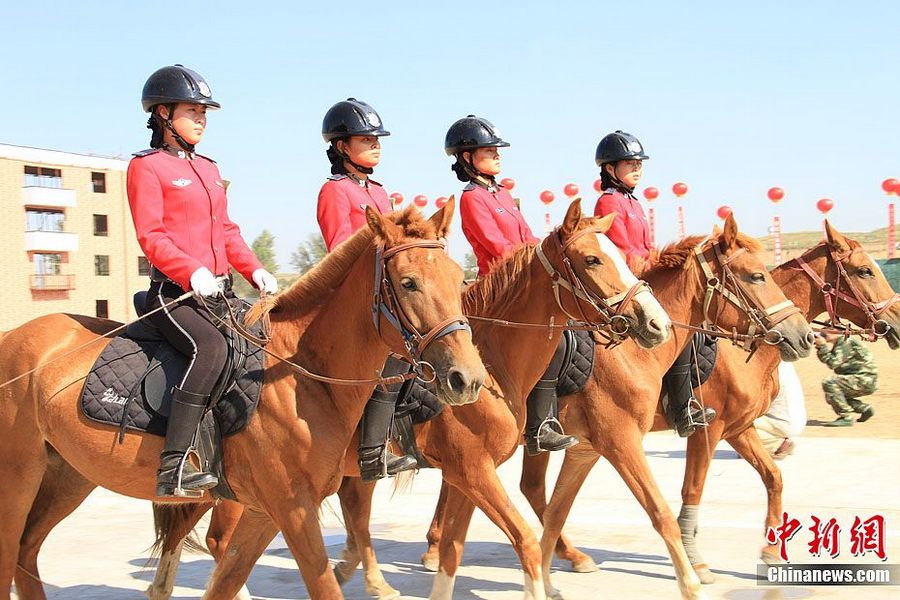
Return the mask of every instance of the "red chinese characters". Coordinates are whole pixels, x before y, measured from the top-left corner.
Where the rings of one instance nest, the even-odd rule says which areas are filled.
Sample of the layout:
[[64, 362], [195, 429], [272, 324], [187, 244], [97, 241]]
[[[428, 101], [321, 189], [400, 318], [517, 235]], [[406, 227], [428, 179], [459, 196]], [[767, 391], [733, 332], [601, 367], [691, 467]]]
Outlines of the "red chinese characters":
[[778, 544], [780, 556], [783, 560], [788, 561], [787, 548], [787, 544], [801, 528], [801, 524], [798, 519], [788, 518], [788, 515], [785, 511], [782, 516], [782, 524], [776, 527], [769, 527], [766, 533], [766, 540], [771, 544]]
[[808, 543], [810, 555], [819, 557], [824, 549], [832, 558], [837, 558], [840, 552], [839, 543], [839, 537], [841, 529], [834, 516], [825, 523], [815, 515], [811, 515], [814, 524], [808, 529], [813, 532], [813, 537], [812, 541]]
[[855, 516], [853, 525], [850, 530], [851, 552], [852, 556], [863, 556], [869, 552], [873, 552], [876, 556], [882, 560], [886, 560], [885, 543], [884, 537], [885, 523], [884, 515], [875, 515], [864, 521], [861, 520], [859, 516]]

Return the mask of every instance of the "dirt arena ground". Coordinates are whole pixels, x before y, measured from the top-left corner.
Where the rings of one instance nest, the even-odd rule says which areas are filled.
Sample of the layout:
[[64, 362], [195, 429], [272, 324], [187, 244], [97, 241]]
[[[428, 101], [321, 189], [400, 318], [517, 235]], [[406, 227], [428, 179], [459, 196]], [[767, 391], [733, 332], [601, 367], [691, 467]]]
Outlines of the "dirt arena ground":
[[[828, 371], [812, 357], [797, 364], [806, 394], [809, 423], [792, 456], [778, 463], [784, 477], [784, 509], [808, 526], [810, 515], [836, 518], [843, 529], [840, 560], [811, 558], [800, 535], [789, 546], [795, 562], [866, 562], [878, 566], [879, 559], [854, 559], [849, 556], [849, 529], [855, 516], [884, 515], [886, 522], [887, 563], [900, 563], [900, 351], [891, 353], [883, 343], [874, 348], [880, 368], [879, 391], [871, 399], [877, 414], [869, 422], [838, 430], [820, 426], [834, 417], [824, 400], [818, 383]], [[636, 599], [679, 598], [669, 556], [642, 510], [609, 464], [602, 461], [593, 471], [574, 507], [566, 530], [574, 541], [599, 564], [598, 573], [574, 574], [558, 561], [554, 563], [553, 581], [567, 600], [592, 600], [599, 597]], [[153, 531], [149, 504], [98, 490], [47, 539], [40, 565], [49, 600], [140, 600], [153, 574], [147, 559]], [[755, 579], [765, 506], [765, 491], [756, 473], [725, 444], [721, 444], [710, 472], [700, 515], [700, 549], [716, 576], [716, 582], [704, 587], [705, 598], [733, 600], [824, 599], [897, 599], [897, 587], [760, 586]], [[387, 581], [407, 598], [428, 598], [433, 576], [418, 564], [425, 547], [424, 536], [439, 489], [440, 474], [430, 470], [420, 472], [410, 489], [394, 494], [390, 483], [378, 485], [371, 529]], [[522, 574], [515, 554], [501, 532], [480, 513], [475, 512], [453, 598], [501, 600], [522, 598]], [[248, 586], [255, 600], [281, 600], [309, 598], [293, 561], [280, 535], [268, 548], [253, 571]], [[643, 446], [658, 482], [673, 511], [678, 512], [684, 463], [684, 442], [670, 433], [648, 435]], [[173, 599], [200, 599], [213, 564], [208, 555], [185, 555]], [[330, 557], [339, 557], [344, 538], [337, 500], [331, 497], [322, 511], [321, 519]], [[498, 470], [517, 508], [538, 533], [540, 526], [517, 489], [520, 461], [518, 456]], [[343, 589], [348, 599], [368, 599], [359, 572]], [[562, 457], [554, 456], [550, 467], [557, 470]]]

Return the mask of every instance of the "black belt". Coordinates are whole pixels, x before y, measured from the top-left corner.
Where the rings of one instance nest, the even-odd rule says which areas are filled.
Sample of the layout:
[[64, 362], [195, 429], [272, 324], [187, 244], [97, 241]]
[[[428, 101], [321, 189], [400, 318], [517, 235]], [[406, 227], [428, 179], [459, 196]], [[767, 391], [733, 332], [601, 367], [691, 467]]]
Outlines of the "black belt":
[[[149, 274], [151, 282], [160, 283], [170, 283], [179, 287], [181, 287], [181, 285], [166, 275], [155, 266], [151, 265]], [[230, 272], [222, 283], [223, 291], [227, 292], [232, 288], [233, 278]]]

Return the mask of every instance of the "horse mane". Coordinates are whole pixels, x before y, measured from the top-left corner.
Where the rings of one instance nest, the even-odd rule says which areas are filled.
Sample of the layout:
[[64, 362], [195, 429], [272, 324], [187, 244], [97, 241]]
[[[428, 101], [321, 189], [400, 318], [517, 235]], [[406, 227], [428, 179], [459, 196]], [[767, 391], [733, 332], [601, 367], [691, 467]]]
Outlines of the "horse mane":
[[[366, 250], [373, 249], [375, 238], [373, 231], [367, 226], [362, 228], [327, 254], [322, 260], [306, 273], [299, 277], [292, 285], [282, 292], [259, 301], [252, 306], [246, 317], [247, 323], [252, 323], [270, 313], [280, 314], [286, 318], [307, 313], [324, 305], [335, 291], [340, 287], [353, 265]], [[400, 227], [404, 238], [427, 239], [437, 239], [436, 226], [412, 205], [403, 210], [390, 213], [384, 217]]]
[[[689, 269], [696, 267], [696, 262], [688, 260], [693, 254], [694, 248], [705, 240], [707, 236], [688, 236], [682, 240], [668, 244], [662, 248], [653, 250], [647, 259], [636, 257], [629, 260], [628, 265], [635, 274], [640, 277], [663, 270], [668, 270], [680, 268]], [[757, 253], [763, 251], [763, 246], [759, 241], [743, 232], [739, 232], [737, 238], [738, 246], [752, 253]], [[713, 238], [714, 243], [721, 243], [722, 233]]]
[[464, 311], [470, 314], [481, 314], [494, 307], [510, 306], [513, 297], [521, 294], [525, 276], [536, 251], [537, 243], [525, 243], [506, 258], [496, 261], [487, 275], [481, 278], [464, 290], [462, 300]]

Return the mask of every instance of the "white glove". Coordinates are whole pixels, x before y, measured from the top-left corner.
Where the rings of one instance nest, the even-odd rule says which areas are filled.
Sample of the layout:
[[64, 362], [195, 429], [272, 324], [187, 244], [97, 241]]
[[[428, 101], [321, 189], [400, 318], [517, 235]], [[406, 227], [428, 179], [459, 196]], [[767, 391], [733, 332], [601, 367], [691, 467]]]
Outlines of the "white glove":
[[221, 289], [214, 275], [205, 267], [201, 267], [192, 274], [190, 280], [190, 285], [192, 289], [197, 295], [207, 297], [215, 296], [221, 294]]
[[276, 277], [263, 268], [257, 268], [252, 274], [252, 279], [257, 288], [264, 291], [269, 294], [275, 294], [278, 290], [278, 283]]

